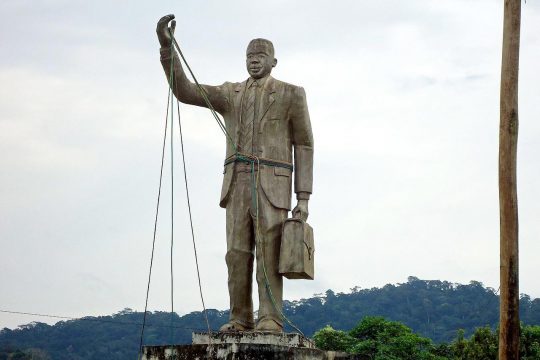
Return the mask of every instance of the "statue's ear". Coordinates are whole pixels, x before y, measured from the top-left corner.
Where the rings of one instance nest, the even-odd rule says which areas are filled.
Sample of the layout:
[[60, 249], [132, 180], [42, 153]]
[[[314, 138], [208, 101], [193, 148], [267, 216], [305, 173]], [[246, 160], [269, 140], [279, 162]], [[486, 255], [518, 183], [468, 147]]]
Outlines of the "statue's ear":
[[279, 61], [275, 58], [274, 58], [272, 63], [272, 67], [275, 67], [277, 65], [277, 61]]

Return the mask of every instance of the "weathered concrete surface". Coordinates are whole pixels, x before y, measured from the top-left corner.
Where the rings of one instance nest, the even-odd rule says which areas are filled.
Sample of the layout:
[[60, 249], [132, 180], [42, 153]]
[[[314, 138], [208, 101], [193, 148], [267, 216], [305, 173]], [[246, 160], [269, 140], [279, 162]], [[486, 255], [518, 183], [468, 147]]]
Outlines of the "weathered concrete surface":
[[254, 331], [252, 332], [224, 332], [212, 333], [209, 340], [209, 335], [205, 332], [194, 332], [192, 335], [192, 344], [196, 345], [207, 344], [261, 344], [282, 346], [300, 348], [309, 348], [314, 349], [315, 347], [314, 343], [309, 339], [297, 333], [278, 333]]
[[144, 348], [144, 352], [142, 360], [246, 360], [352, 360], [363, 360], [361, 358], [334, 352], [327, 352], [317, 349], [287, 347], [283, 346], [262, 344], [218, 344], [209, 346], [200, 344], [201, 345], [148, 346]]
[[368, 360], [341, 353], [323, 351], [316, 348], [312, 341], [299, 334], [293, 334], [262, 332], [239, 332], [235, 333], [227, 332], [212, 333], [209, 340], [208, 333], [192, 333], [193, 345], [176, 345], [148, 346], [144, 347], [142, 360], [246, 360], [346, 360]]

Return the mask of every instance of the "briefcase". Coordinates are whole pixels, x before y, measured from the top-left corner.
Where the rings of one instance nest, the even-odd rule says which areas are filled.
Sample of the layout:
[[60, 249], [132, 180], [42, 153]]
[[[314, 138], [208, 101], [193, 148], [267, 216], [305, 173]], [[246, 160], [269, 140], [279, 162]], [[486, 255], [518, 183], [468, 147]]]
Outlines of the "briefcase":
[[279, 265], [279, 273], [289, 279], [303, 279], [314, 280], [314, 241], [313, 230], [311, 226], [301, 219], [292, 218], [284, 221], [282, 229], [282, 234]]

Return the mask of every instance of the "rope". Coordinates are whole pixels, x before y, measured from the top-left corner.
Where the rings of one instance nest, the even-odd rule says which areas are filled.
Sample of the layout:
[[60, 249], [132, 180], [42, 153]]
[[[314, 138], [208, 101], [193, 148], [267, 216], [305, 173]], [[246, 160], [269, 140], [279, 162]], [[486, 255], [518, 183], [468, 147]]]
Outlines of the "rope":
[[192, 239], [193, 248], [195, 259], [196, 269], [198, 281], [199, 291], [200, 296], [203, 307], [205, 319], [207, 327], [209, 338], [210, 343], [211, 341], [211, 330], [208, 317], [207, 311], [204, 300], [202, 289], [201, 279], [198, 258], [192, 216], [190, 201], [186, 166], [184, 146], [183, 139], [183, 135], [181, 122], [179, 101], [177, 99], [177, 107], [179, 130], [181, 150], [183, 167], [184, 175], [184, 180], [186, 192], [187, 204], [189, 216]]
[[[174, 278], [173, 259], [174, 237], [174, 138], [173, 134], [174, 118], [174, 105], [172, 89], [171, 88], [170, 96], [171, 98], [169, 102], [171, 107], [170, 112], [171, 119], [170, 124], [170, 155], [171, 159], [170, 163], [171, 179], [171, 232], [170, 255], [170, 268], [171, 302], [171, 348], [174, 343], [174, 330], [172, 326], [174, 322]], [[171, 60], [170, 82], [169, 83], [172, 88], [174, 79], [173, 72], [173, 67], [174, 59]], [[171, 53], [173, 50], [173, 46], [171, 42]]]
[[138, 359], [142, 356], [143, 339], [146, 322], [148, 303], [152, 272], [154, 257], [156, 236], [160, 202], [163, 174], [164, 160], [166, 139], [167, 135], [168, 121], [168, 114], [171, 90], [170, 87], [168, 91], [166, 112], [165, 121], [165, 126], [162, 146], [162, 150], [160, 171], [158, 192], [157, 199], [156, 212], [155, 216], [154, 223], [152, 247], [149, 272], [147, 285], [146, 296], [143, 320], [141, 331], [139, 346], [139, 350]]
[[[172, 86], [169, 86], [167, 100], [164, 135], [162, 149], [158, 195], [154, 225], [152, 246], [150, 266], [147, 287], [144, 313], [139, 344], [138, 360], [141, 360], [142, 354], [143, 342], [147, 311], [153, 264], [158, 219], [162, 185], [165, 150], [169, 113], [169, 106], [170, 104], [171, 122], [171, 134], [170, 138], [171, 150], [171, 235], [170, 258], [171, 288], [171, 323], [170, 327], [171, 331], [171, 344], [174, 343], [174, 285], [173, 258], [174, 234], [174, 177], [173, 130], [173, 116], [174, 104], [172, 100], [173, 96], [172, 90]], [[171, 63], [170, 85], [173, 81], [173, 60]], [[171, 44], [171, 52], [173, 49], [172, 42]]]
[[[177, 101], [177, 110], [181, 150], [185, 187], [191, 234], [198, 282], [199, 292], [206, 322], [209, 342], [210, 348], [212, 344], [211, 335], [211, 328], [209, 322], [207, 310], [205, 305], [202, 287], [202, 283], [200, 273], [193, 222], [190, 199], [186, 165], [183, 138], [183, 134], [181, 124], [180, 108], [178, 98]], [[199, 90], [212, 112], [216, 120], [226, 135], [230, 138], [230, 136], [226, 130], [224, 125], [220, 120], [200, 84], [195, 80]], [[174, 61], [174, 44], [176, 43], [173, 32], [169, 28], [169, 33], [171, 37], [171, 80], [169, 83], [172, 90], [174, 83], [174, 69], [173, 65]], [[172, 133], [172, 128], [173, 116], [171, 116], [171, 135]], [[171, 253], [171, 277], [172, 275], [172, 251]], [[193, 72], [189, 69], [190, 73], [194, 76]], [[171, 105], [171, 115], [172, 113], [172, 103]], [[171, 143], [171, 153], [172, 151], [172, 141]], [[185, 59], [182, 53], [182, 59]], [[189, 67], [189, 66], [186, 61], [186, 66]]]

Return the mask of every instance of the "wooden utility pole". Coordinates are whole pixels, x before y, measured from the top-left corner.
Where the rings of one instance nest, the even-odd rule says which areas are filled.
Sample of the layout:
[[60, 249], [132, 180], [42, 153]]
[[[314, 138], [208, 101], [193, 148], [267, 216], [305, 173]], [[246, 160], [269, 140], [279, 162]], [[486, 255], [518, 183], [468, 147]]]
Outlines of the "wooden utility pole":
[[504, 18], [502, 58], [500, 104], [499, 161], [499, 194], [500, 216], [500, 323], [499, 346], [499, 360], [519, 360], [519, 339], [520, 333], [519, 310], [518, 208], [517, 199], [516, 168], [518, 128], [518, 83], [521, 7], [521, 0], [504, 0]]

